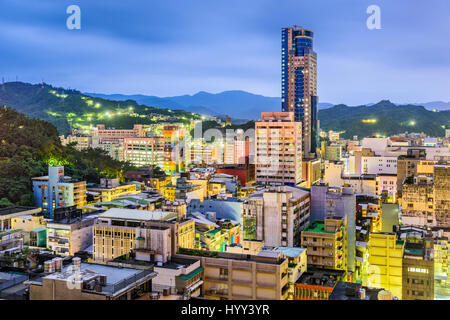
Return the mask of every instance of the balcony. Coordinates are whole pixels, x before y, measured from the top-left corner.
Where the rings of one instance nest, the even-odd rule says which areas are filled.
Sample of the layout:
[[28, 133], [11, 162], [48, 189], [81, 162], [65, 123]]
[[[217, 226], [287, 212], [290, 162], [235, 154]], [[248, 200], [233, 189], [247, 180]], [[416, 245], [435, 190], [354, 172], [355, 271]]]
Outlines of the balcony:
[[234, 283], [238, 284], [251, 286], [253, 285], [253, 281], [250, 279], [251, 280], [243, 279], [234, 279], [233, 277], [232, 282], [233, 283]]
[[208, 281], [213, 281], [224, 282], [228, 282], [228, 276], [205, 276], [205, 280]]
[[205, 290], [204, 295], [222, 296], [228, 296], [228, 289], [212, 289], [208, 290]]

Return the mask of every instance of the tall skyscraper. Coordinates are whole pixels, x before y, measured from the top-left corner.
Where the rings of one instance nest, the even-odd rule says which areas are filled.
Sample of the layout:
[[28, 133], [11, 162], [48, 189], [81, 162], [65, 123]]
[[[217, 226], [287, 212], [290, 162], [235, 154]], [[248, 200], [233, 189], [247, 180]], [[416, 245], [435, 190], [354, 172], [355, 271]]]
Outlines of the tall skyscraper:
[[297, 26], [282, 28], [282, 112], [295, 112], [295, 120], [302, 122], [303, 157], [308, 158], [315, 157], [316, 149], [318, 145], [318, 122], [317, 69], [317, 56], [313, 49], [313, 31], [301, 28]]

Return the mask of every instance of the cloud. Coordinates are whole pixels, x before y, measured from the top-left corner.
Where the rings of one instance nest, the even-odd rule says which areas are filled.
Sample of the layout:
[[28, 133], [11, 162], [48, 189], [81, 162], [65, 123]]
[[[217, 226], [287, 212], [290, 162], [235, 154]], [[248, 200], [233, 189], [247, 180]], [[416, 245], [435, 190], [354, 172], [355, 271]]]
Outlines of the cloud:
[[[416, 3], [413, 7], [408, 0], [377, 1], [382, 11], [382, 30], [370, 31], [364, 26], [367, 15], [365, 10], [372, 0], [321, 1], [271, 0], [221, 1], [200, 0], [192, 1], [111, 1], [63, 0], [59, 1], [3, 0], [0, 15], [0, 41], [4, 44], [0, 53], [0, 75], [12, 81], [16, 75], [23, 81], [39, 82], [43, 78], [47, 83], [95, 92], [135, 94], [139, 93], [166, 96], [195, 93], [202, 90], [213, 92], [236, 89], [272, 96], [280, 96], [280, 67], [281, 27], [298, 24], [315, 30], [314, 46], [318, 56], [319, 97], [321, 101], [361, 104], [386, 98], [401, 101], [450, 100], [448, 73], [450, 66], [450, 44], [447, 40], [450, 35], [450, 23], [446, 16], [450, 6], [447, 0], [435, 0], [432, 7], [427, 3]], [[70, 31], [65, 28], [66, 7], [74, 2], [82, 8], [82, 31]]]

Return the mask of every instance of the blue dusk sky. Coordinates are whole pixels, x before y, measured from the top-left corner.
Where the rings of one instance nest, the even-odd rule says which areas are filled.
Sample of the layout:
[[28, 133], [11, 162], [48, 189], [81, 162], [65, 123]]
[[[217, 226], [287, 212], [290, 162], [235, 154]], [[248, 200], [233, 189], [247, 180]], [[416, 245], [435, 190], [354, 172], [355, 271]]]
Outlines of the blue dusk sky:
[[[318, 56], [318, 94], [321, 102], [342, 103], [357, 105], [388, 99], [395, 102], [424, 102], [437, 100], [450, 101], [450, 0], [419, 1], [415, 0], [229, 0], [143, 0], [139, 1], [97, 0], [0, 0], [0, 76], [7, 81], [44, 82], [57, 86], [74, 88], [86, 92], [134, 94], [165, 96], [188, 94], [204, 91], [215, 93], [227, 90], [243, 90], [268, 96], [281, 96], [281, 28], [295, 24], [315, 31], [314, 48]], [[74, 3], [81, 8], [81, 30], [68, 30], [66, 26], [66, 8]], [[368, 6], [374, 4], [381, 8], [381, 30], [369, 30], [366, 25]]]

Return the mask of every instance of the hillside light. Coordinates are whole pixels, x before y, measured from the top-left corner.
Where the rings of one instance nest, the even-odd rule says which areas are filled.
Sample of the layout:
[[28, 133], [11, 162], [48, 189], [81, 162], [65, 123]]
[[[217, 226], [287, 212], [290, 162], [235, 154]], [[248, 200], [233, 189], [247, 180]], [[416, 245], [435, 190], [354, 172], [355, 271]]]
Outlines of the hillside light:
[[410, 126], [415, 126], [416, 122], [413, 120], [412, 119], [409, 123]]

